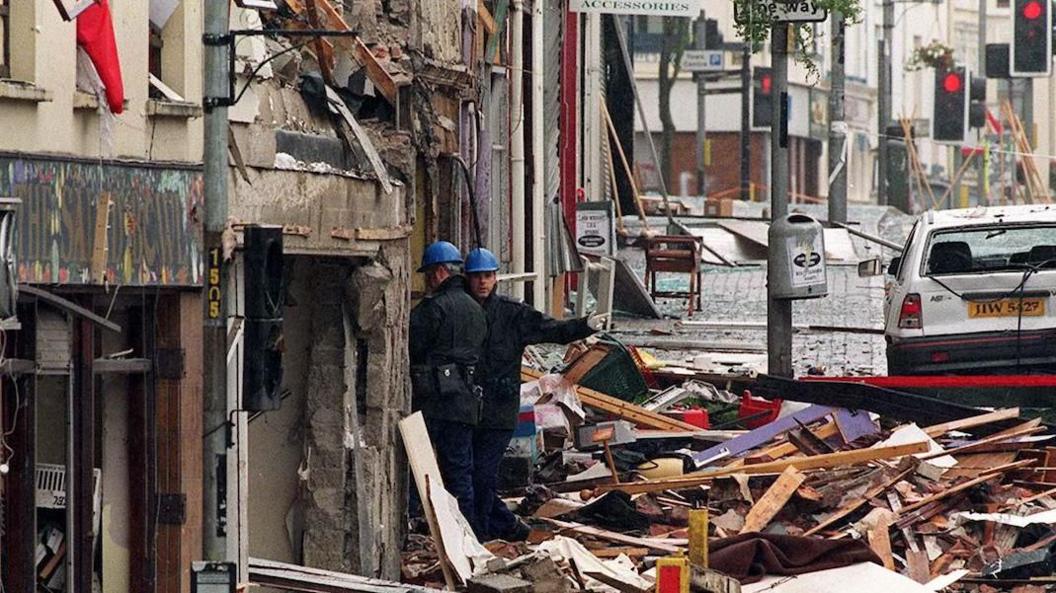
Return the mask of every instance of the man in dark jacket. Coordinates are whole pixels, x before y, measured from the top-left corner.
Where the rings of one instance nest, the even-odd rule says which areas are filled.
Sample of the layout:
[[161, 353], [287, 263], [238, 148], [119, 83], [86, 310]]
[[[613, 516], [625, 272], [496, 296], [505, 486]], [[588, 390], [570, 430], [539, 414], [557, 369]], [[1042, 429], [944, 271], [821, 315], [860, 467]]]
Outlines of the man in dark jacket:
[[409, 332], [409, 349], [413, 390], [412, 409], [422, 412], [434, 448], [445, 487], [458, 501], [460, 509], [475, 530], [480, 528], [475, 514], [473, 436], [481, 411], [481, 392], [475, 377], [487, 330], [484, 312], [477, 302], [467, 294], [462, 269], [462, 258], [457, 248], [450, 243], [441, 241], [430, 245], [425, 251], [419, 272], [424, 272], [429, 293], [411, 312]]
[[484, 407], [473, 437], [476, 515], [484, 537], [523, 541], [529, 530], [508, 509], [496, 493], [498, 467], [509, 445], [516, 425], [520, 407], [521, 365], [524, 348], [528, 345], [543, 343], [567, 344], [588, 337], [604, 324], [606, 317], [600, 315], [564, 321], [555, 320], [521, 302], [495, 293], [499, 261], [488, 249], [478, 248], [467, 254], [466, 271], [470, 292], [485, 310], [488, 323], [488, 336], [482, 356], [480, 377], [484, 392]]

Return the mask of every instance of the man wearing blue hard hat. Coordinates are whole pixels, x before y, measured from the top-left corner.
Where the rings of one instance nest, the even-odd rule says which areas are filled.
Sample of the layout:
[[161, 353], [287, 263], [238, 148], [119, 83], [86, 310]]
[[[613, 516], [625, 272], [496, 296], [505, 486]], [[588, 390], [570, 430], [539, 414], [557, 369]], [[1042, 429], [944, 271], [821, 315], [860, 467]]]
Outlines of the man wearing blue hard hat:
[[488, 249], [478, 248], [468, 252], [465, 269], [470, 293], [483, 308], [487, 316], [488, 336], [482, 354], [479, 377], [484, 391], [484, 405], [473, 439], [476, 517], [485, 538], [498, 538], [514, 541], [525, 540], [529, 530], [506, 506], [496, 494], [498, 468], [514, 432], [520, 407], [521, 364], [524, 348], [529, 345], [543, 343], [567, 344], [588, 337], [606, 324], [607, 316], [599, 315], [563, 321], [558, 321], [517, 300], [496, 294], [497, 272], [500, 267], [497, 257]]
[[474, 429], [481, 413], [481, 392], [475, 377], [487, 330], [485, 313], [479, 304], [467, 294], [462, 269], [463, 260], [458, 249], [450, 242], [440, 241], [426, 247], [418, 272], [423, 273], [429, 292], [411, 312], [409, 331], [409, 350], [413, 395], [411, 409], [422, 412], [434, 448], [445, 487], [458, 501], [460, 509], [472, 526], [480, 532], [475, 514], [473, 442]]

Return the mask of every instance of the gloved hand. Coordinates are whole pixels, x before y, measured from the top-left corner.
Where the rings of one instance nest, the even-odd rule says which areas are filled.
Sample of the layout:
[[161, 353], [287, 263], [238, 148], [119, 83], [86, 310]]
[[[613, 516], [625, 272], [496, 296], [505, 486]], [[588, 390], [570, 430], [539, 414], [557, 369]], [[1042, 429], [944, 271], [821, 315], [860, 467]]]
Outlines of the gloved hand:
[[611, 317], [610, 313], [601, 314], [597, 313], [593, 313], [587, 319], [587, 324], [593, 331], [599, 331], [606, 328]]

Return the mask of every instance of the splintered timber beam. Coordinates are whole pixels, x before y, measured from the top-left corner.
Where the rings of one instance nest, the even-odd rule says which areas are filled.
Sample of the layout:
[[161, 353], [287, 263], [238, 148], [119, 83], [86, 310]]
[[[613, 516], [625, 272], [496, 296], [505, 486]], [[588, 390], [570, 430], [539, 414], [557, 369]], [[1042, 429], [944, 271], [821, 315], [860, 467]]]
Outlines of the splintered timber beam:
[[[673, 432], [700, 432], [700, 427], [653, 412], [639, 406], [582, 386], [573, 385], [581, 401], [585, 405], [608, 413], [616, 417], [634, 422], [640, 426]], [[537, 380], [542, 376], [541, 372], [522, 366], [521, 379], [526, 382]]]
[[780, 473], [791, 467], [801, 470], [823, 469], [846, 465], [854, 465], [882, 459], [896, 458], [925, 452], [929, 450], [929, 443], [919, 442], [896, 446], [878, 447], [806, 457], [789, 458], [785, 460], [698, 472], [679, 478], [631, 483], [602, 485], [598, 488], [601, 492], [620, 490], [631, 494], [648, 493], [674, 489], [691, 488], [707, 483], [717, 478], [725, 477], [735, 474], [765, 474]]
[[[358, 35], [354, 37], [333, 36], [334, 41], [345, 50], [351, 52], [359, 63], [365, 68], [368, 77], [381, 94], [391, 105], [396, 106], [398, 99], [398, 88], [396, 82]], [[351, 31], [350, 27], [340, 14], [328, 0], [311, 0], [312, 4], [306, 8], [300, 0], [286, 3], [294, 13], [299, 14], [309, 9], [314, 9], [314, 17], [328, 28], [340, 31]], [[326, 58], [332, 62], [333, 44], [322, 36], [318, 45], [321, 53], [330, 55]], [[290, 23], [296, 27], [296, 20]]]
[[791, 466], [784, 470], [778, 478], [750, 510], [746, 518], [742, 533], [753, 532], [759, 532], [768, 525], [773, 518], [777, 515], [807, 477]]
[[1003, 409], [992, 412], [927, 427], [923, 430], [933, 439], [954, 431], [960, 431], [1000, 421], [1014, 419], [1020, 417], [1020, 410], [1017, 406], [1016, 408]]

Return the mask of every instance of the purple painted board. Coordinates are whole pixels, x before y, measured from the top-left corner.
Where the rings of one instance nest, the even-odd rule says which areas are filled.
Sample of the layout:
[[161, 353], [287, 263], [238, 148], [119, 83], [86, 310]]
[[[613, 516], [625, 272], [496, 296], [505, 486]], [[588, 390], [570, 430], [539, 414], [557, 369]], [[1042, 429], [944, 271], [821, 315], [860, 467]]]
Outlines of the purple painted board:
[[865, 436], [877, 434], [880, 430], [870, 416], [869, 412], [862, 410], [852, 411], [841, 408], [837, 408], [835, 416], [837, 427], [843, 439], [844, 443], [850, 444]]
[[826, 406], [814, 405], [791, 415], [784, 417], [728, 441], [694, 454], [692, 458], [698, 468], [702, 467], [712, 460], [727, 459], [735, 457], [770, 441], [790, 430], [798, 428], [800, 422], [807, 424], [821, 419], [834, 412], [834, 408]]

